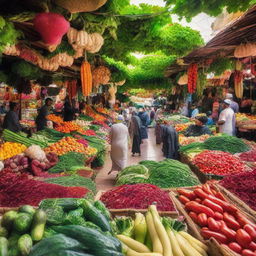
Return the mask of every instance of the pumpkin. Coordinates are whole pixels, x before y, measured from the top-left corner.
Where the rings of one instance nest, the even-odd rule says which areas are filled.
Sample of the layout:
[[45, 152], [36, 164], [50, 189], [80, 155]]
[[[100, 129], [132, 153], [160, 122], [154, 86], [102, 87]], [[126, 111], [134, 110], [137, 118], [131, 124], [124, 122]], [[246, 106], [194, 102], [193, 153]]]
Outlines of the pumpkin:
[[91, 66], [89, 62], [85, 61], [84, 61], [81, 66], [81, 76], [82, 92], [84, 96], [89, 96], [92, 91], [92, 77]]
[[254, 43], [248, 43], [246, 44], [242, 44], [236, 47], [234, 52], [234, 56], [237, 58], [243, 58], [251, 56], [256, 56], [256, 44]]

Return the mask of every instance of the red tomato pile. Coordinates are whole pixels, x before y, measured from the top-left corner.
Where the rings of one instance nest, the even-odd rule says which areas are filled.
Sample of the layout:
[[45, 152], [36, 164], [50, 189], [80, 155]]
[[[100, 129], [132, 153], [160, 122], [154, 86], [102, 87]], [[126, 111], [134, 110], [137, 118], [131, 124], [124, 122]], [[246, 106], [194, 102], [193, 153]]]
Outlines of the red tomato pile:
[[189, 68], [188, 69], [188, 92], [192, 94], [196, 91], [197, 80], [198, 74], [198, 65], [194, 63], [195, 64], [190, 64]]
[[186, 209], [193, 221], [201, 227], [201, 234], [205, 240], [206, 239], [215, 238], [219, 243], [227, 246], [235, 252], [243, 256], [256, 256], [256, 224], [251, 221], [234, 206], [228, 202], [226, 200], [220, 192], [217, 192], [213, 185], [205, 184], [201, 186], [197, 186], [197, 188], [192, 191], [183, 189], [178, 189], [179, 196], [179, 200], [184, 204]]
[[193, 159], [193, 163], [199, 168], [201, 172], [210, 174], [221, 175], [226, 175], [239, 173], [245, 171], [246, 167], [245, 164], [236, 157], [229, 153], [220, 151], [208, 151], [206, 150], [199, 154]]

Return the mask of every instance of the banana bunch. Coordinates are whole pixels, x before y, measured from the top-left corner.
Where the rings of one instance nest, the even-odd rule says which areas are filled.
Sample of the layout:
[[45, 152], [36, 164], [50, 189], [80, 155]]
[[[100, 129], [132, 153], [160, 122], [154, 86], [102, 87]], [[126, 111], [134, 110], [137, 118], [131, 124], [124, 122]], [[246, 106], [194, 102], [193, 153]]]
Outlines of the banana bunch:
[[123, 248], [123, 253], [128, 256], [207, 256], [207, 246], [184, 231], [184, 224], [170, 218], [161, 218], [158, 213], [157, 209], [155, 205], [151, 205], [147, 213], [144, 215], [136, 212], [133, 229], [133, 234], [128, 236], [123, 233], [117, 235], [117, 238], [122, 242]]

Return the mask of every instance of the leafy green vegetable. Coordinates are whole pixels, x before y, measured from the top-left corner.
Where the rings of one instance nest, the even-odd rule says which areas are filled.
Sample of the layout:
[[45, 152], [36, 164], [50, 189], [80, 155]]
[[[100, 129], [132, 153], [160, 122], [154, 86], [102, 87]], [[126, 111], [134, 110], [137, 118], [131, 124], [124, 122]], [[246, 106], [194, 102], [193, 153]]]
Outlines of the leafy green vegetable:
[[124, 169], [120, 172], [118, 173], [118, 177], [125, 175], [134, 174], [148, 175], [149, 174], [149, 170], [143, 165], [139, 164], [141, 165], [135, 165], [129, 166]]
[[162, 220], [163, 225], [166, 227], [168, 227], [178, 232], [181, 231], [185, 230], [187, 225], [182, 222], [175, 219], [173, 219], [169, 217], [163, 217]]
[[119, 218], [115, 218], [114, 220], [116, 228], [116, 234], [121, 234], [130, 237], [133, 235], [134, 222], [132, 218], [130, 217], [121, 217]]

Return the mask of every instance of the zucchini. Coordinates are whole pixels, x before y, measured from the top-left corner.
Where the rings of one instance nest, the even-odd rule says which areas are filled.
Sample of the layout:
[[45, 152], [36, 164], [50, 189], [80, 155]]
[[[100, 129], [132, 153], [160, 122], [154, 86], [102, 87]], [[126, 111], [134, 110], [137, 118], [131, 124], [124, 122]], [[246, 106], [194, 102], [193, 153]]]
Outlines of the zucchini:
[[9, 230], [12, 229], [13, 224], [15, 219], [17, 218], [18, 214], [16, 211], [9, 211], [7, 212], [3, 215], [1, 225]]
[[18, 211], [22, 213], [27, 213], [33, 215], [34, 215], [35, 211], [35, 210], [32, 206], [28, 205], [23, 205], [25, 206], [21, 206]]
[[1, 227], [0, 225], [0, 237], [7, 237], [8, 235], [8, 231], [5, 227]]
[[87, 200], [86, 199], [82, 206], [84, 210], [85, 216], [86, 219], [92, 222], [101, 228], [103, 232], [109, 231], [110, 232], [112, 231], [111, 228], [110, 224], [105, 216], [95, 207]]
[[46, 214], [42, 209], [41, 211], [40, 209], [36, 211], [33, 218], [33, 222], [31, 232], [31, 236], [34, 242], [35, 241], [40, 241], [43, 237], [45, 227], [47, 218]]
[[7, 256], [8, 254], [8, 240], [4, 237], [0, 237], [0, 256]]
[[8, 252], [8, 256], [20, 256], [20, 253], [17, 247], [13, 247], [9, 249]]
[[26, 233], [30, 228], [32, 223], [33, 217], [31, 214], [25, 213], [18, 213], [18, 215], [16, 219], [14, 221], [14, 230], [19, 232], [22, 233]]
[[54, 251], [64, 250], [68, 250], [75, 251], [73, 250], [78, 250], [82, 251], [87, 249], [86, 248], [83, 244], [76, 240], [66, 236], [62, 234], [58, 234], [42, 240], [34, 246], [33, 247], [29, 255], [30, 256], [41, 256], [48, 255]]
[[57, 226], [52, 228], [58, 233], [61, 233], [72, 238], [77, 240], [83, 244], [89, 245], [90, 246], [89, 251], [91, 253], [97, 253], [97, 252], [102, 250], [103, 248], [112, 251], [116, 251], [120, 252], [122, 251], [121, 244], [119, 240], [113, 237], [110, 238], [110, 237], [97, 230], [76, 225], [69, 225], [65, 226]]
[[18, 249], [20, 252], [22, 256], [26, 256], [29, 255], [30, 252], [32, 248], [33, 244], [33, 242], [31, 236], [27, 234], [25, 234], [21, 236], [18, 241]]
[[110, 213], [106, 207], [101, 201], [98, 200], [94, 202], [94, 205], [96, 208], [97, 209], [106, 217], [109, 222], [111, 220], [111, 216]]

